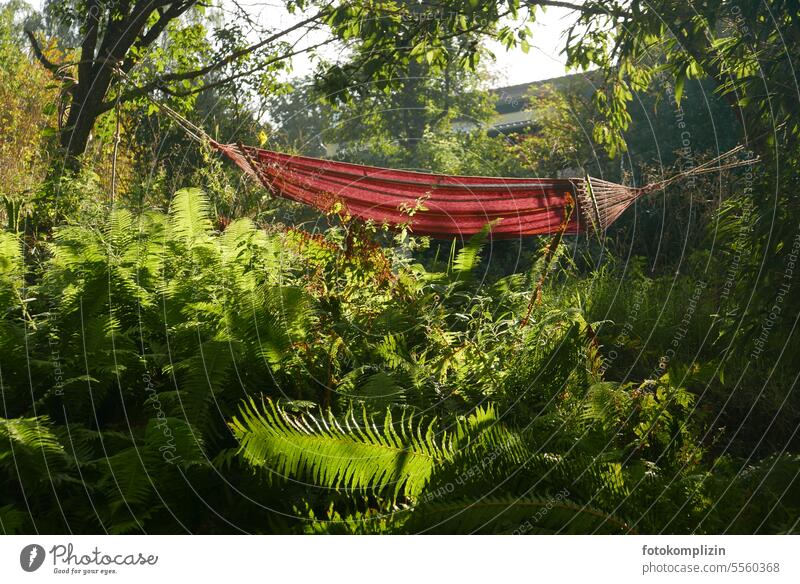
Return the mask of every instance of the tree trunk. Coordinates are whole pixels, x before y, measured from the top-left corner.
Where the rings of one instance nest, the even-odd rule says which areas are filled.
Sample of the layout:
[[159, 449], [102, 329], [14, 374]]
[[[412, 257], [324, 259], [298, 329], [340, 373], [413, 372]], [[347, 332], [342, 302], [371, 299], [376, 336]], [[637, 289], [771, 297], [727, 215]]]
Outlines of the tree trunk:
[[[100, 113], [100, 106], [109, 87], [111, 75], [104, 72], [76, 86], [65, 125], [61, 131], [60, 142], [67, 155], [73, 162], [85, 152], [96, 120]], [[86, 89], [87, 82], [92, 84]]]
[[[71, 102], [67, 122], [60, 135], [60, 142], [70, 160], [68, 165], [76, 165], [78, 157], [85, 152], [97, 117], [105, 111], [102, 106], [112, 82], [114, 68], [122, 63], [129, 50], [141, 35], [148, 19], [156, 7], [156, 3], [151, 0], [135, 5], [129, 9], [125, 5], [125, 16], [115, 19], [111, 13], [101, 18], [100, 0], [88, 0], [85, 27], [87, 31], [81, 45], [81, 59], [78, 66], [78, 82], [71, 92]], [[160, 33], [167, 22], [183, 12], [194, 3], [189, 2], [175, 12], [167, 11], [153, 28], [153, 33]], [[100, 28], [103, 21], [108, 23], [100, 39]], [[150, 42], [154, 41], [158, 34], [154, 34]]]
[[[95, 119], [88, 104], [85, 101], [83, 106], [77, 103], [72, 103], [72, 108], [68, 117], [67, 124], [61, 131], [60, 138], [60, 142], [70, 160], [70, 166], [74, 165], [79, 157], [84, 153], [87, 147]], [[80, 113], [71, 113], [76, 110], [80, 110]]]

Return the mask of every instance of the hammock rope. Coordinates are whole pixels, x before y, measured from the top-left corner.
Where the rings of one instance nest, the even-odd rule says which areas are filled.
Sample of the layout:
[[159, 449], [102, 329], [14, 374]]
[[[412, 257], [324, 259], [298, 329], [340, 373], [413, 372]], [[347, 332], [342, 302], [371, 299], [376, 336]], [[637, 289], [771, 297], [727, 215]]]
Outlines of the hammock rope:
[[688, 178], [754, 164], [758, 157], [725, 162], [745, 150], [742, 144], [708, 161], [643, 187], [631, 187], [591, 177], [550, 179], [456, 176], [383, 168], [281, 153], [239, 144], [221, 144], [175, 110], [147, 95], [150, 101], [194, 140], [208, 145], [234, 162], [244, 173], [260, 183], [274, 195], [305, 204], [325, 212], [333, 212], [381, 225], [409, 227], [414, 234], [438, 237], [469, 237], [479, 232], [488, 222], [492, 225], [490, 236], [494, 238], [511, 238], [528, 235], [563, 235], [594, 232], [602, 233], [631, 205], [641, 197]]

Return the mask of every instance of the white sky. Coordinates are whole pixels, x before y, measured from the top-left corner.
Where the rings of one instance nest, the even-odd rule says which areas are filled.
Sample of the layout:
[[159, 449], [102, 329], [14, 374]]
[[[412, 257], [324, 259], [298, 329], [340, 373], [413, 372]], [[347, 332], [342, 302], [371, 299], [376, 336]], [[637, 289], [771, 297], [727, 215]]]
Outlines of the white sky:
[[561, 8], [551, 8], [544, 12], [538, 12], [536, 23], [532, 27], [531, 47], [527, 55], [518, 49], [513, 51], [507, 51], [498, 43], [490, 43], [489, 47], [496, 57], [496, 72], [498, 76], [498, 86], [513, 85], [562, 76], [567, 73], [565, 66], [565, 56], [560, 53], [564, 46], [563, 32], [571, 23], [568, 10]]
[[[496, 62], [492, 69], [497, 79], [491, 85], [498, 86], [513, 85], [565, 75], [564, 56], [559, 53], [563, 48], [562, 32], [570, 23], [568, 10], [560, 8], [550, 8], [537, 13], [537, 20], [532, 27], [531, 47], [527, 55], [520, 50], [507, 51], [497, 42], [489, 43], [488, 48], [496, 55]], [[256, 22], [273, 26], [288, 25], [296, 21], [302, 16], [287, 14], [280, 0], [239, 0], [239, 5], [246, 7]], [[302, 56], [295, 59], [293, 76], [299, 76], [311, 72], [314, 64]], [[41, 9], [44, 0], [28, 0], [36, 9]], [[223, 0], [223, 6], [231, 6], [230, 0]]]

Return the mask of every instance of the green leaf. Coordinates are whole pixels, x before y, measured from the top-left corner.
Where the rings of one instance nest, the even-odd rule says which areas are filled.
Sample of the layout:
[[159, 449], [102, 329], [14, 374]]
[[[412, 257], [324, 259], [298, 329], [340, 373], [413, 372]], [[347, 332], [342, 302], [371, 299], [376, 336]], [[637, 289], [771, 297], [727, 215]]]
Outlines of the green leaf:
[[675, 83], [675, 97], [676, 103], [680, 103], [683, 92], [686, 79], [687, 79], [685, 74], [680, 74], [676, 76]]

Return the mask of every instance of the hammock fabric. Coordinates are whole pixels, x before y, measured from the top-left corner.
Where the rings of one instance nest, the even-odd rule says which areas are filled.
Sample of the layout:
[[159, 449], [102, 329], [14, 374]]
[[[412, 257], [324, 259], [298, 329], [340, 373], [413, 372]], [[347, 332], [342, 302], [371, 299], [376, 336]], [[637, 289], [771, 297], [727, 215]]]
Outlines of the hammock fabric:
[[513, 178], [456, 176], [397, 170], [287, 154], [236, 144], [221, 144], [209, 138], [203, 131], [176, 114], [187, 132], [191, 132], [231, 159], [246, 173], [261, 182], [273, 194], [314, 207], [324, 212], [337, 212], [381, 225], [409, 226], [414, 234], [438, 237], [469, 237], [479, 232], [489, 223], [492, 238], [514, 238], [527, 235], [572, 234], [604, 231], [639, 197], [691, 176], [716, 172], [753, 164], [758, 158], [721, 162], [745, 150], [741, 145], [704, 163], [660, 181], [638, 188], [625, 186], [594, 178]]
[[338, 211], [365, 221], [394, 226], [408, 225], [414, 234], [438, 237], [468, 237], [481, 231], [487, 223], [491, 223], [490, 237], [501, 238], [560, 233], [571, 234], [605, 229], [645, 191], [591, 178], [547, 179], [452, 176], [382, 168], [286, 154], [250, 147], [212, 142], [212, 146], [234, 161], [243, 171], [263, 183], [273, 194], [317, 208], [324, 212]]

